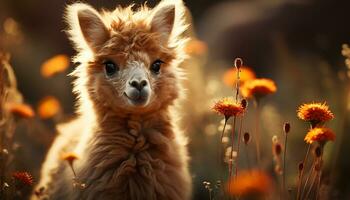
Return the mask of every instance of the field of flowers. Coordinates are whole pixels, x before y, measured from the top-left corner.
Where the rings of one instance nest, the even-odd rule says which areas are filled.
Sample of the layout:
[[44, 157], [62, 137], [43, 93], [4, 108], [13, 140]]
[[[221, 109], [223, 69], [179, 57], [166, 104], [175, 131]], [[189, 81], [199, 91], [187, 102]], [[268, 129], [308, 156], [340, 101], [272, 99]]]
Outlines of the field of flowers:
[[[349, 150], [350, 106], [350, 49], [348, 45], [350, 37], [350, 29], [345, 27], [327, 29], [322, 25], [313, 27], [312, 16], [304, 13], [311, 12], [321, 18], [329, 11], [328, 6], [338, 11], [334, 18], [324, 19], [325, 26], [341, 20], [346, 13], [342, 11], [347, 4], [338, 4], [328, 1], [307, 5], [293, 4], [307, 20], [298, 18], [292, 23], [287, 14], [281, 14], [277, 11], [290, 8], [287, 4], [265, 1], [254, 4], [241, 1], [219, 1], [216, 6], [205, 0], [206, 11], [199, 15], [200, 1], [188, 2], [189, 12], [187, 21], [195, 23], [186, 33], [191, 39], [186, 49], [190, 57], [182, 65], [187, 73], [186, 87], [187, 97], [180, 106], [182, 126], [189, 140], [190, 167], [193, 183], [193, 199], [294, 199], [298, 200], [317, 199], [350, 199], [350, 185], [348, 179], [350, 163], [347, 156]], [[40, 196], [42, 191], [32, 189], [40, 177], [40, 167], [57, 132], [55, 125], [74, 119], [74, 96], [71, 91], [71, 77], [67, 76], [77, 64], [71, 62], [72, 50], [63, 32], [62, 17], [64, 1], [59, 1], [60, 10], [52, 14], [51, 22], [31, 25], [15, 8], [24, 12], [24, 6], [7, 0], [0, 4], [5, 10], [0, 16], [0, 199], [28, 199], [31, 193]], [[75, 174], [74, 162], [80, 158], [73, 153], [68, 152], [60, 157], [72, 170], [72, 187], [85, 188], [85, 184]], [[266, 20], [256, 7], [261, 6], [264, 11], [276, 11], [276, 15]], [[27, 6], [33, 20], [38, 20], [37, 7]], [[114, 7], [115, 3], [90, 1], [93, 5]], [[266, 34], [265, 25], [278, 24], [274, 26]], [[58, 28], [49, 23], [60, 20]], [[289, 23], [293, 31], [280, 24]], [[258, 31], [264, 35], [255, 38]], [[247, 13], [246, 19], [239, 17]], [[305, 35], [301, 33], [304, 27]]]

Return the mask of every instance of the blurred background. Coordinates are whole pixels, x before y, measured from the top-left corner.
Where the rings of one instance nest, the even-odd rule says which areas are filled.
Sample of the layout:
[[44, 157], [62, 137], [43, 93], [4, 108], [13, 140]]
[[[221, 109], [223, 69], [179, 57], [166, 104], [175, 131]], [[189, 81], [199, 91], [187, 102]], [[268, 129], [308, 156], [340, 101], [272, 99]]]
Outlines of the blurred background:
[[[277, 85], [277, 92], [263, 100], [262, 105], [261, 121], [264, 167], [278, 181], [274, 174], [271, 147], [271, 138], [275, 134], [282, 139], [282, 129], [284, 122], [290, 122], [292, 129], [290, 137], [287, 171], [288, 175], [287, 184], [291, 189], [295, 188], [298, 162], [304, 158], [306, 144], [302, 141], [309, 126], [297, 118], [296, 110], [300, 104], [310, 102], [327, 102], [336, 118], [327, 124], [337, 133], [336, 142], [326, 145], [325, 160], [325, 179], [329, 187], [328, 197], [332, 199], [350, 199], [350, 184], [348, 178], [350, 174], [350, 161], [347, 157], [350, 142], [349, 103], [349, 74], [342, 51], [342, 45], [350, 42], [349, 10], [350, 0], [258, 0], [254, 1], [242, 0], [184, 0], [189, 10], [188, 19], [193, 24], [187, 34], [195, 38], [187, 50], [193, 56], [183, 64], [190, 77], [186, 83], [188, 89], [188, 100], [184, 102], [183, 126], [188, 132], [194, 190], [193, 199], [208, 199], [208, 193], [203, 185], [203, 181], [214, 183], [220, 178], [220, 167], [217, 162], [218, 143], [222, 126], [222, 118], [211, 111], [211, 107], [215, 99], [225, 96], [234, 95], [233, 86], [227, 77], [236, 56], [241, 58], [257, 77], [273, 78]], [[71, 91], [72, 87], [72, 78], [67, 76], [74, 68], [74, 64], [69, 62], [69, 58], [75, 53], [63, 30], [66, 26], [62, 17], [65, 5], [75, 2], [61, 0], [49, 1], [27, 0], [0, 0], [0, 50], [11, 54], [10, 62], [18, 81], [18, 89], [22, 94], [25, 103], [31, 105], [38, 114], [34, 118], [17, 122], [15, 138], [16, 148], [13, 169], [31, 172], [35, 181], [39, 179], [39, 169], [46, 153], [56, 133], [55, 124], [71, 119], [74, 115], [74, 96]], [[98, 9], [112, 9], [119, 5], [125, 6], [131, 3], [145, 3], [142, 1], [116, 0], [90, 0], [86, 2]], [[58, 111], [52, 115], [39, 112], [40, 103], [50, 98], [55, 100], [53, 104]], [[253, 120], [255, 111], [251, 102], [243, 127], [244, 131], [250, 132], [254, 131]], [[55, 70], [61, 73], [51, 72], [56, 64], [63, 67]], [[158, 1], [151, 0], [147, 4], [153, 7]], [[247, 168], [246, 163], [242, 162], [241, 168]]]

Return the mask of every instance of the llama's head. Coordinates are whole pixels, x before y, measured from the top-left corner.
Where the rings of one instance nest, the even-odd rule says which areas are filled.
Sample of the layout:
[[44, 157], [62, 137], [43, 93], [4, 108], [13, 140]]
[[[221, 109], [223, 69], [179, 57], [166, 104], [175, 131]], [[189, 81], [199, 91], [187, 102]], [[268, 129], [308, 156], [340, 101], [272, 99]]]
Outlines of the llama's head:
[[88, 99], [92, 101], [93, 106], [117, 111], [134, 112], [142, 113], [159, 109], [170, 104], [179, 96], [180, 88], [181, 71], [178, 65], [182, 62], [185, 56], [183, 50], [186, 40], [182, 35], [185, 29], [184, 18], [185, 9], [182, 0], [164, 0], [151, 10], [145, 6], [135, 9], [131, 6], [126, 8], [117, 7], [114, 11], [104, 11], [100, 13], [86, 4], [79, 3], [68, 6], [66, 18], [70, 27], [68, 33], [78, 53], [74, 61], [81, 63], [73, 73], [77, 77], [74, 90], [80, 97], [82, 103]]

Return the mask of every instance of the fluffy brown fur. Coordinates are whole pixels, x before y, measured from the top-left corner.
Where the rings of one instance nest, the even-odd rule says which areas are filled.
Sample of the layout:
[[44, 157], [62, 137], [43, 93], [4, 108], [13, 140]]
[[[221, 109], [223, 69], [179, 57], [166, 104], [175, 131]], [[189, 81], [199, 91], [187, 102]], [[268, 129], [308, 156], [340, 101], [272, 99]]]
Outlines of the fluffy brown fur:
[[[178, 65], [182, 62], [185, 57], [183, 49], [187, 40], [181, 36], [186, 27], [183, 18], [185, 10], [182, 0], [163, 0], [153, 10], [144, 5], [135, 10], [132, 6], [125, 8], [116, 8], [113, 12], [106, 11], [98, 12], [88, 5], [79, 3], [68, 6], [66, 16], [69, 27], [68, 34], [79, 54], [73, 60], [81, 63], [72, 74], [76, 79], [74, 83], [74, 91], [78, 97], [78, 119], [72, 122], [58, 126], [59, 134], [48, 153], [46, 160], [42, 168], [41, 179], [36, 189], [44, 187], [44, 192], [39, 196], [33, 195], [32, 199], [115, 199], [162, 199], [183, 200], [190, 199], [191, 191], [191, 180], [188, 168], [188, 159], [186, 147], [186, 141], [177, 125], [177, 116], [174, 111], [174, 106], [183, 92], [181, 85], [182, 73]], [[66, 162], [60, 160], [61, 153], [74, 151], [81, 158], [73, 163], [78, 180], [87, 185], [85, 189], [73, 188], [72, 183], [73, 174]], [[129, 84], [135, 77], [146, 81], [142, 103], [138, 103], [128, 96], [136, 89]], [[113, 61], [120, 69], [114, 75], [106, 75], [105, 60]], [[150, 67], [157, 58], [163, 61], [159, 74], [152, 73]]]

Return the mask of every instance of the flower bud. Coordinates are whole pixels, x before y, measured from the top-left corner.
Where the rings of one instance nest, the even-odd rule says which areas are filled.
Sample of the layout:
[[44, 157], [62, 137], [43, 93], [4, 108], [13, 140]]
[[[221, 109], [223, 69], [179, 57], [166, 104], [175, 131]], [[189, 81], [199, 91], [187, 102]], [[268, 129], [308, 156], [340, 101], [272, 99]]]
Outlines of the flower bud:
[[282, 147], [280, 143], [278, 143], [278, 142], [274, 144], [274, 146], [273, 151], [274, 155], [279, 156], [280, 155], [282, 151]]
[[240, 58], [236, 58], [234, 62], [235, 67], [238, 69], [240, 69], [241, 68], [243, 64], [243, 60]]
[[289, 133], [290, 131], [290, 127], [291, 129], [290, 124], [291, 123], [285, 123], [284, 126], [284, 131], [285, 133]]
[[250, 135], [247, 131], [245, 134], [244, 132], [243, 139], [244, 143], [247, 145], [250, 140]]
[[323, 165], [322, 161], [320, 161], [316, 163], [314, 167], [315, 171], [320, 171], [322, 168], [322, 163]]
[[321, 148], [322, 147], [318, 146], [314, 149], [314, 154], [317, 158], [321, 157]]
[[278, 141], [278, 138], [275, 134], [272, 138], [272, 142], [275, 143], [279, 142]]
[[304, 168], [304, 163], [302, 162], [301, 161], [298, 165], [299, 172], [301, 172]]
[[246, 99], [242, 99], [241, 102], [241, 106], [244, 108], [242, 109], [246, 109], [248, 105], [248, 103]]

